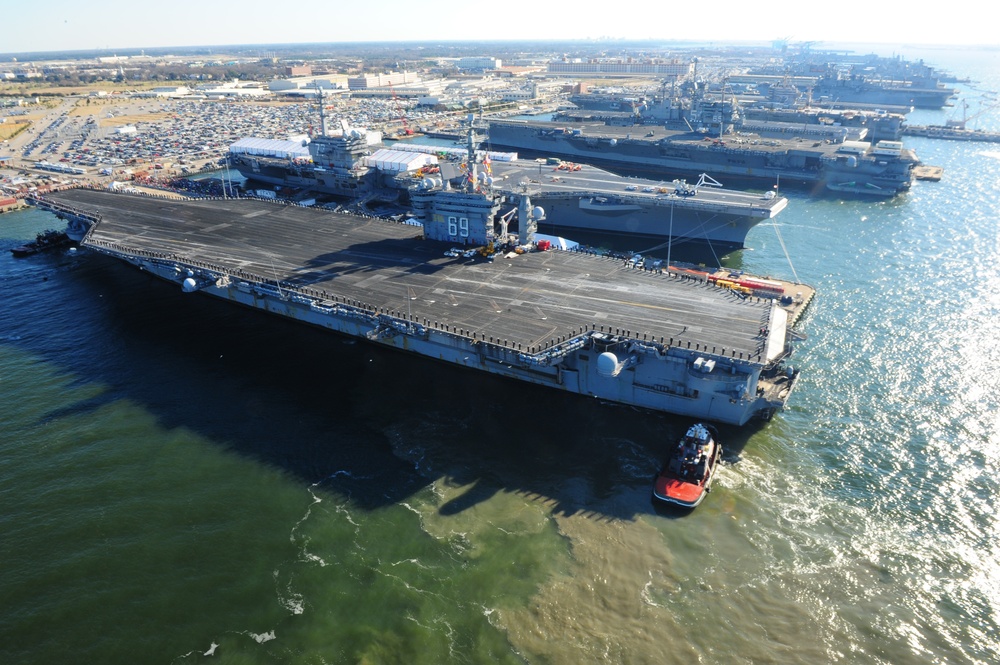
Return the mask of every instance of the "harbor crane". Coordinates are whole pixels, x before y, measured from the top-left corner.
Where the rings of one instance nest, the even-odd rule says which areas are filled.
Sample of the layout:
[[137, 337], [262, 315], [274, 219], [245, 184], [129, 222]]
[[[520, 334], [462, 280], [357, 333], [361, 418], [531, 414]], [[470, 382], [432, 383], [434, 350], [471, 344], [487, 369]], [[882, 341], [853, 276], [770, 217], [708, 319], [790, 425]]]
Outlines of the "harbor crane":
[[1000, 106], [1000, 102], [996, 102], [986, 105], [981, 105], [980, 110], [970, 116], [968, 115], [969, 103], [963, 99], [962, 104], [963, 111], [961, 120], [953, 119], [946, 119], [946, 127], [954, 129], [967, 129], [967, 123], [972, 121], [979, 117], [985, 113], [994, 109]]
[[413, 134], [413, 130], [409, 128], [405, 113], [393, 88], [391, 82], [388, 86], [398, 115], [402, 125], [402, 133], [408, 136]]

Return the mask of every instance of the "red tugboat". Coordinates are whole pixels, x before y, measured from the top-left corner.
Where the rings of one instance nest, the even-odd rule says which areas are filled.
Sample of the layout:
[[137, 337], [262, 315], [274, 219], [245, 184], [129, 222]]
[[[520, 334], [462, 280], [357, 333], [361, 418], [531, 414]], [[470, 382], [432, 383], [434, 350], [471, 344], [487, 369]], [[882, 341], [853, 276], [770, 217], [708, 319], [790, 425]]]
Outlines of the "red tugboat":
[[687, 508], [693, 508], [699, 504], [710, 488], [714, 473], [722, 454], [722, 447], [717, 443], [706, 425], [696, 424], [689, 428], [685, 435], [672, 452], [670, 457], [656, 479], [652, 495], [658, 500]]

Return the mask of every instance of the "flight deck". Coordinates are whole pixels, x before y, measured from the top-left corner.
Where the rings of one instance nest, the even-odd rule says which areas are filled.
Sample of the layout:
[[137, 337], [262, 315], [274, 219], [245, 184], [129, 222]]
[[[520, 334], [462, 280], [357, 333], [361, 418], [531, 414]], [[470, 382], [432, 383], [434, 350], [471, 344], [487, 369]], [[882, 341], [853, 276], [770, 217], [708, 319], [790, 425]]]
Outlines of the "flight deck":
[[693, 280], [673, 278], [629, 267], [621, 260], [563, 251], [534, 252], [488, 261], [478, 255], [471, 258], [443, 256], [448, 244], [420, 240], [422, 228], [377, 219], [253, 200], [174, 201], [80, 189], [51, 194], [48, 198], [99, 211], [102, 219], [85, 243], [216, 265], [228, 271], [278, 283], [283, 288], [352, 300], [378, 310], [387, 310], [438, 323], [474, 336], [486, 336], [520, 345], [522, 349], [539, 348], [554, 340], [580, 331], [583, 326], [627, 331], [637, 334], [752, 356], [762, 353], [761, 327], [766, 324], [772, 302], [746, 298]]

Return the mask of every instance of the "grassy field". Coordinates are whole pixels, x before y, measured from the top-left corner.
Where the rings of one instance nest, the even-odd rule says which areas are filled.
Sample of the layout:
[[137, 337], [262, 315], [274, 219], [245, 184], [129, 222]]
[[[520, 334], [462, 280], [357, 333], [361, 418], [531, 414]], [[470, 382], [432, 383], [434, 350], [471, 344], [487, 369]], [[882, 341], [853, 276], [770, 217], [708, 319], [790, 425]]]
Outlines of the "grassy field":
[[4, 123], [0, 124], [0, 141], [9, 139], [26, 128], [32, 123], [24, 118], [8, 118]]
[[122, 82], [102, 81], [74, 86], [66, 86], [56, 85], [46, 82], [21, 82], [7, 81], [0, 84], [0, 96], [29, 97], [38, 95], [43, 96], [54, 96], [87, 95], [93, 92], [103, 91], [109, 94], [122, 93], [129, 91], [149, 89], [164, 84], [160, 82]]

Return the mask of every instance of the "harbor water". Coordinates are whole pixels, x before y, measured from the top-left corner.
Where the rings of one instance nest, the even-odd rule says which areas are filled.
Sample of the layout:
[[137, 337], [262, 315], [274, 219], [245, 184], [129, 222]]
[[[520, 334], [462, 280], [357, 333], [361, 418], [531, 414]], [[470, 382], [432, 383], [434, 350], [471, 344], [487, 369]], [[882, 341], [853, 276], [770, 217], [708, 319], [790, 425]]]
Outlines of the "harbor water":
[[[775, 663], [983, 664], [1000, 662], [1000, 239], [1000, 149], [994, 144], [907, 139], [924, 163], [944, 167], [942, 182], [922, 182], [892, 201], [841, 200], [788, 191], [789, 209], [750, 232], [747, 249], [726, 258], [727, 266], [813, 285], [818, 293], [799, 327], [806, 336], [792, 361], [804, 371], [788, 408], [768, 424], [719, 430], [726, 455], [711, 495], [688, 515], [657, 510], [650, 498], [654, 474], [688, 421], [605, 404], [411, 357], [189, 293], [99, 255], [69, 249], [15, 260], [8, 251], [58, 221], [37, 209], [0, 215], [0, 561], [0, 663], [186, 663], [210, 656], [230, 663]], [[1000, 53], [933, 51], [924, 59], [976, 82], [960, 86], [967, 95], [1000, 88]], [[955, 110], [914, 112], [912, 124], [942, 124]], [[990, 112], [975, 126], [1000, 132], [1000, 114]]]

